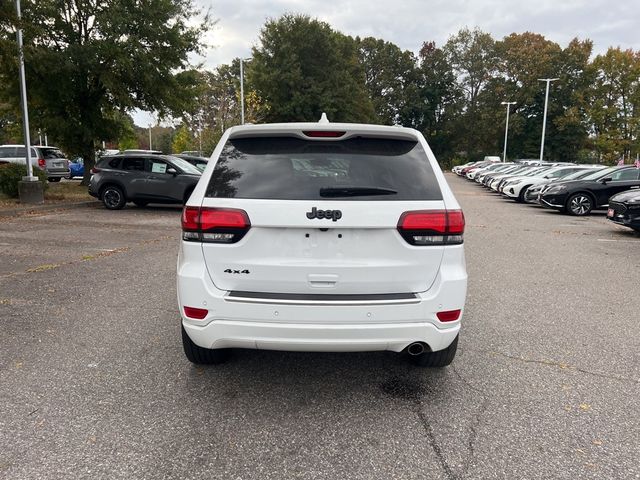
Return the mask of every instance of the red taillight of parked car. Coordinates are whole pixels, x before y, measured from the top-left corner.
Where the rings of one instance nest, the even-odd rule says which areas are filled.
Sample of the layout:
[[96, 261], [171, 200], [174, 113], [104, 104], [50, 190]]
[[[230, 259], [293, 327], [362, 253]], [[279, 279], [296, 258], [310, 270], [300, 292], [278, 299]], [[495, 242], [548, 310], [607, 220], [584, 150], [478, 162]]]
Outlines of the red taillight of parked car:
[[186, 316], [193, 319], [201, 320], [205, 318], [208, 314], [208, 310], [194, 307], [190, 307], [186, 306], [184, 308], [184, 312], [185, 316]]
[[45, 169], [46, 167], [46, 162], [44, 158], [39, 158], [38, 161], [38, 165], [41, 169]]
[[94, 167], [90, 170], [91, 175], [92, 174], [95, 174], [100, 172], [101, 170], [100, 168]]
[[190, 241], [213, 243], [236, 243], [247, 233], [251, 226], [249, 218], [246, 212], [240, 209], [235, 209], [204, 207], [190, 207], [188, 206], [183, 209], [182, 220], [183, 240]]
[[431, 245], [453, 245], [463, 243], [463, 236], [465, 225], [464, 215], [461, 210], [434, 210], [432, 211], [412, 211], [404, 212], [401, 216], [397, 228], [402, 237], [409, 243], [416, 246]]

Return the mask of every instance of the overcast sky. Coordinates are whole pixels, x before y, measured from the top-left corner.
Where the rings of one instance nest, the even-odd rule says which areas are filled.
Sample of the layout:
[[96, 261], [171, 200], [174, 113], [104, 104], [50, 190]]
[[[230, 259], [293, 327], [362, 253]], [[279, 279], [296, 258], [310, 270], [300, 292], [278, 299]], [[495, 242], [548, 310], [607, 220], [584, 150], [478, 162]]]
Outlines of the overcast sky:
[[[304, 13], [328, 22], [335, 29], [352, 36], [372, 36], [393, 42], [401, 48], [417, 52], [424, 41], [435, 41], [439, 47], [453, 34], [463, 27], [478, 27], [499, 39], [513, 32], [531, 31], [541, 34], [564, 47], [574, 37], [591, 39], [594, 43], [594, 53], [603, 53], [610, 45], [640, 50], [640, 0], [396, 0], [392, 1], [352, 0], [337, 2], [321, 0], [194, 0], [202, 8], [209, 9], [219, 23], [206, 39], [210, 46], [203, 60], [206, 67], [213, 68], [219, 64], [228, 63], [235, 57], [250, 57], [252, 46], [257, 44], [261, 27], [268, 18], [276, 18], [285, 13]], [[149, 116], [140, 112], [133, 116], [137, 124], [145, 126], [149, 124]]]

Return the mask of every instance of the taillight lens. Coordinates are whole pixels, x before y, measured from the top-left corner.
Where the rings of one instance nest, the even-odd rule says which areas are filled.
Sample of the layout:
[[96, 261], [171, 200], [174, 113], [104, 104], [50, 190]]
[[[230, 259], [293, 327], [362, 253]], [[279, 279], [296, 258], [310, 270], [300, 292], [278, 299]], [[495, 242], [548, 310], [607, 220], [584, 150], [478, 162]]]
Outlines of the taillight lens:
[[250, 228], [250, 222], [247, 213], [243, 210], [237, 209], [198, 207], [187, 207], [183, 209], [182, 220], [183, 240], [189, 241], [215, 243], [236, 243], [247, 233]]
[[90, 170], [91, 175], [92, 174], [95, 174], [100, 172], [101, 170], [100, 168], [94, 167]]
[[461, 210], [437, 210], [433, 211], [409, 211], [402, 214], [398, 223], [398, 230], [402, 237], [409, 243], [416, 246], [433, 245], [449, 245], [462, 244], [465, 224], [464, 216]]
[[184, 309], [185, 316], [189, 317], [189, 318], [201, 320], [205, 318], [208, 314], [208, 310], [194, 307], [191, 307], [185, 306]]
[[44, 158], [39, 158], [38, 161], [38, 166], [43, 169], [47, 168], [46, 167], [46, 162]]
[[443, 311], [437, 312], [437, 314], [436, 314], [438, 318], [441, 322], [449, 322], [458, 320], [460, 317], [461, 311], [462, 310], [458, 309], [457, 310]]

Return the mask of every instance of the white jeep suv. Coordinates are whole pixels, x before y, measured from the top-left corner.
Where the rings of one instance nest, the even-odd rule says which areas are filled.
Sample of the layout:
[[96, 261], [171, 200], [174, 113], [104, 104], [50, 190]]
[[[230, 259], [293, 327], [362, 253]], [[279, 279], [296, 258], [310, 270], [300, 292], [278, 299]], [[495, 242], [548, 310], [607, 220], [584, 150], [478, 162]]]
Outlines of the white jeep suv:
[[230, 128], [222, 137], [182, 213], [182, 234], [177, 267], [177, 286], [184, 350], [190, 362], [210, 364], [224, 361], [230, 348], [338, 352], [388, 350], [407, 353], [418, 365], [440, 367], [450, 364], [455, 355], [468, 282], [463, 247], [464, 216], [422, 134], [412, 129], [387, 126], [330, 123], [325, 120], [318, 123], [247, 125]]

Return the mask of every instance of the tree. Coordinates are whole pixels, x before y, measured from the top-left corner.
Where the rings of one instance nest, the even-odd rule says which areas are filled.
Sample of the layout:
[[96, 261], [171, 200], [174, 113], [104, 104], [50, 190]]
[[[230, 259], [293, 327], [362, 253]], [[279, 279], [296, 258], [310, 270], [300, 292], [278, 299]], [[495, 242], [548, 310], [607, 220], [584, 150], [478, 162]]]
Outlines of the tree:
[[457, 136], [455, 130], [457, 121], [461, 116], [463, 105], [463, 92], [456, 80], [456, 76], [444, 50], [435, 46], [435, 42], [424, 42], [419, 53], [420, 64], [418, 68], [419, 78], [419, 101], [416, 106], [416, 112], [412, 126], [423, 132], [435, 154], [444, 160], [454, 156], [458, 147]]
[[[23, 2], [23, 26], [25, 41], [25, 60], [31, 113], [55, 141], [70, 154], [83, 156], [86, 165], [84, 183], [88, 182], [90, 169], [95, 160], [95, 150], [100, 141], [117, 139], [124, 126], [121, 116], [135, 108], [156, 111], [162, 116], [169, 113], [179, 113], [194, 99], [190, 92], [195, 82], [193, 72], [188, 70], [188, 54], [201, 52], [201, 36], [212, 24], [207, 13], [201, 21], [193, 22], [193, 17], [201, 13], [193, 7], [192, 0], [145, 0], [143, 9], [139, 3], [126, 0], [31, 0]], [[0, 18], [0, 83], [3, 87], [3, 97], [17, 106], [17, 54], [14, 35], [17, 20], [11, 2], [3, 2]]]
[[466, 154], [472, 158], [484, 155], [481, 146], [483, 133], [479, 128], [481, 124], [478, 103], [482, 90], [495, 73], [498, 61], [496, 53], [495, 41], [490, 34], [483, 32], [478, 29], [472, 30], [464, 28], [455, 35], [449, 38], [444, 47], [448, 60], [458, 77], [459, 84], [465, 95], [466, 100], [463, 113], [459, 118], [458, 134], [466, 147]]
[[325, 111], [331, 121], [360, 122], [373, 121], [375, 117], [372, 104], [364, 87], [364, 71], [358, 60], [357, 42], [352, 38], [335, 31], [326, 23], [301, 15], [287, 14], [276, 20], [269, 20], [261, 31], [259, 45], [253, 48], [253, 58], [247, 69], [248, 86], [256, 91], [268, 106], [265, 116], [266, 121], [317, 121]]
[[180, 153], [187, 150], [191, 150], [193, 143], [193, 139], [186, 125], [182, 124], [177, 130], [173, 138], [172, 145], [172, 153]]
[[593, 85], [591, 91], [589, 114], [593, 136], [593, 144], [600, 156], [609, 161], [617, 160], [622, 156], [629, 158], [633, 150], [637, 153], [640, 149], [639, 141], [640, 137], [640, 52], [634, 52], [630, 50], [623, 50], [619, 48], [609, 48], [605, 55], [598, 55], [594, 60], [592, 65], [594, 77]]
[[372, 101], [375, 113], [381, 123], [390, 125], [397, 124], [408, 126], [408, 122], [412, 122], [412, 111], [418, 101], [418, 73], [416, 67], [416, 59], [411, 51], [403, 51], [393, 43], [370, 37], [362, 39], [356, 38], [359, 54], [359, 60], [363, 67], [365, 86]]

